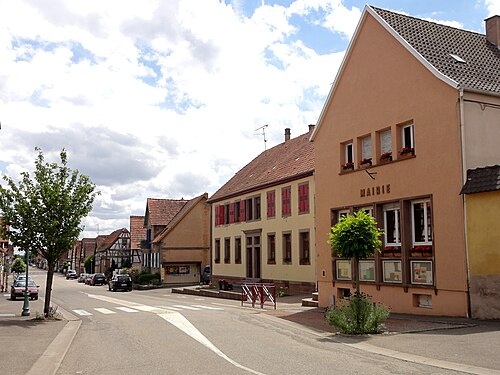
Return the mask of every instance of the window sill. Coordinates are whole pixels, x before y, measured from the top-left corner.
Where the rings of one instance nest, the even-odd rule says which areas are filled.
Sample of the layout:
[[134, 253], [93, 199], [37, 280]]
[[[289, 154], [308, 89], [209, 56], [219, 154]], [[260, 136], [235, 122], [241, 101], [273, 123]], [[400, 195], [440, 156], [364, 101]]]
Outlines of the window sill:
[[267, 264], [270, 265], [275, 265], [276, 263], [276, 261], [274, 260], [268, 260]]
[[298, 263], [301, 265], [310, 265], [310, 261], [308, 260], [306, 260], [302, 261], [302, 260]]

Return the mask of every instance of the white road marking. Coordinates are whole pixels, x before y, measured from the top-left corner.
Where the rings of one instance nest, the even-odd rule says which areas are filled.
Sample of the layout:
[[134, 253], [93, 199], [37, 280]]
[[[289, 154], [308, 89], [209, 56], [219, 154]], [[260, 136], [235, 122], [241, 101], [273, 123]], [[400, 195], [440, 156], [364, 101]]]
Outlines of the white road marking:
[[128, 307], [120, 306], [118, 307], [116, 307], [116, 309], [129, 313], [135, 313], [139, 311]]
[[156, 306], [156, 307], [164, 309], [169, 309], [177, 311], [181, 311], [182, 309], [170, 306]]
[[174, 305], [174, 307], [181, 308], [181, 309], [185, 309], [190, 310], [197, 311], [201, 310], [199, 308], [183, 305]]
[[1, 315], [0, 313], [0, 317], [12, 317], [16, 316], [15, 314], [11, 313], [2, 313]]
[[84, 310], [72, 310], [72, 311], [81, 316], [90, 316], [94, 314], [88, 312]]
[[225, 309], [218, 307], [214, 307], [202, 305], [191, 305], [194, 307], [198, 307], [203, 309], [212, 310], [216, 310], [221, 311]]
[[202, 298], [195, 298], [195, 300], [199, 301], [203, 301], [206, 299]]
[[103, 314], [114, 314], [117, 312], [104, 308], [95, 308], [93, 309]]
[[127, 301], [101, 295], [87, 294], [91, 298], [101, 300], [116, 304], [128, 306], [130, 309], [134, 309], [153, 312], [185, 333], [212, 351], [225, 360], [237, 367], [243, 370], [256, 375], [264, 375], [264, 374], [255, 370], [246, 367], [238, 363], [230, 358], [214, 345], [193, 325], [182, 315], [179, 312], [166, 309], [160, 309], [157, 307], [149, 306]]

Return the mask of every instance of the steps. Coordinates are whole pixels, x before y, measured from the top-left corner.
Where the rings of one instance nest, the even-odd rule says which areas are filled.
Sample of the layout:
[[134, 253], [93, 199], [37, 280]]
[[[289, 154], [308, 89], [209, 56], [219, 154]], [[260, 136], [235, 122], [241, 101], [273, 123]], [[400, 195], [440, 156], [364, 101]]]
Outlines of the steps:
[[312, 295], [312, 297], [302, 299], [302, 306], [307, 307], [319, 307], [318, 296], [318, 292], [313, 292]]

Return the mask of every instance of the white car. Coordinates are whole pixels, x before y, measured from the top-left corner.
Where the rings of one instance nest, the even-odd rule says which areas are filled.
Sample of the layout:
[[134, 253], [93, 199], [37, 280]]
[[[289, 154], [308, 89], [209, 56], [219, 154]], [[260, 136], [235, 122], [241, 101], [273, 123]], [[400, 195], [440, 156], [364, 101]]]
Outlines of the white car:
[[67, 271], [66, 275], [66, 279], [77, 279], [77, 274], [75, 270], [71, 270], [71, 269]]

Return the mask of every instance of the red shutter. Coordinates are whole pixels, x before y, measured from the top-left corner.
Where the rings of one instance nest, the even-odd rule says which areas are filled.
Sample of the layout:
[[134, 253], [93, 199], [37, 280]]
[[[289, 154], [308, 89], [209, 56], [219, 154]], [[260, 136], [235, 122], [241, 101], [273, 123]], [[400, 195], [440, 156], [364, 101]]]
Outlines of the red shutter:
[[229, 206], [229, 223], [231, 224], [235, 222], [235, 218], [234, 214], [235, 209], [235, 205], [234, 203], [230, 203]]
[[219, 216], [219, 207], [218, 205], [214, 207], [215, 219], [215, 226], [219, 226], [220, 225]]
[[275, 191], [270, 191], [268, 192], [267, 193], [267, 217], [271, 218], [274, 217], [275, 217]]
[[242, 200], [240, 204], [240, 221], [242, 222], [246, 221], [246, 201], [244, 200]]
[[220, 205], [219, 208], [219, 221], [220, 225], [227, 224], [224, 221], [224, 205]]
[[309, 212], [309, 186], [310, 185], [307, 184], [303, 185], [303, 189], [304, 199], [303, 198], [304, 204], [304, 212]]

